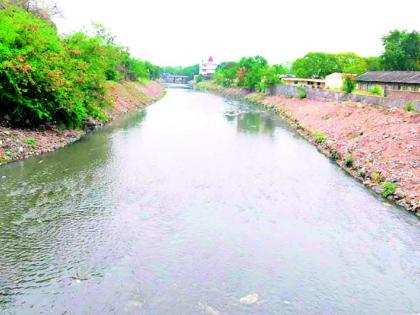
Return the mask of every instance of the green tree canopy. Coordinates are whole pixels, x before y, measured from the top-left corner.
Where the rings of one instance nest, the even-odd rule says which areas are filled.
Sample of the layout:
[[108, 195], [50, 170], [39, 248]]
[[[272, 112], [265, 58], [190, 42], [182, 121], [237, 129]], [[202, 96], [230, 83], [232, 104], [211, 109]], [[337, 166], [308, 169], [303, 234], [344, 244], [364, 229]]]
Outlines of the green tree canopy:
[[339, 72], [346, 73], [357, 74], [361, 74], [367, 71], [368, 67], [368, 65], [366, 59], [352, 52], [347, 52], [343, 53], [340, 53], [335, 55], [337, 59], [339, 70]]
[[293, 62], [292, 67], [292, 71], [295, 75], [299, 77], [314, 78], [323, 78], [327, 75], [336, 72], [340, 72], [339, 60], [334, 54], [319, 52], [310, 52], [303, 57], [298, 59]]
[[192, 79], [194, 75], [198, 74], [199, 72], [199, 66], [200, 65], [196, 64], [195, 65], [187, 66], [186, 67], [180, 66], [167, 66], [161, 67], [161, 72], [176, 75], [184, 75], [189, 77], [189, 79]]
[[416, 31], [409, 32], [405, 31], [394, 30], [382, 38], [385, 51], [384, 52], [381, 57], [382, 65], [385, 70], [416, 71], [420, 71], [420, 33]]
[[252, 57], [244, 57], [240, 59], [239, 64], [238, 85], [246, 88], [247, 89], [252, 91], [255, 90], [261, 81], [269, 67], [267, 60], [263, 57], [259, 55]]
[[223, 62], [218, 65], [216, 69], [215, 73], [212, 78], [213, 81], [217, 84], [227, 87], [233, 86], [237, 77], [237, 72], [239, 68], [239, 63], [230, 61], [231, 62]]

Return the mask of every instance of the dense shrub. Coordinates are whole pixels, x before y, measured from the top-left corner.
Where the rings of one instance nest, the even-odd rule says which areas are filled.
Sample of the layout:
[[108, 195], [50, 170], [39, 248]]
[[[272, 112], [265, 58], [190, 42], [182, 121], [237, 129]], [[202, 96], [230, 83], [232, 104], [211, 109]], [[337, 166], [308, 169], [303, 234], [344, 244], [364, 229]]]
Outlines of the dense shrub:
[[396, 187], [396, 183], [388, 182], [383, 182], [381, 185], [382, 189], [383, 189], [382, 195], [385, 199], [386, 198], [395, 193]]
[[11, 121], [15, 124], [63, 123], [68, 126], [80, 126], [87, 116], [93, 116], [105, 120], [104, 109], [106, 105], [104, 84], [106, 80], [135, 80], [149, 74], [143, 62], [131, 58], [126, 50], [114, 44], [112, 38], [101, 33], [94, 37], [90, 37], [80, 32], [63, 39], [59, 36], [53, 24], [43, 20], [31, 13], [15, 6], [0, 10], [0, 114], [9, 116]]
[[200, 74], [196, 76], [195, 79], [196, 83], [198, 83], [204, 81], [204, 76]]
[[260, 84], [259, 89], [261, 92], [265, 92], [275, 85], [281, 83], [281, 80], [280, 75], [285, 74], [287, 73], [287, 69], [286, 69], [281, 65], [273, 65], [266, 69], [266, 70], [263, 76]]
[[298, 87], [298, 95], [300, 99], [303, 99], [307, 97], [307, 90], [303, 87], [299, 86], [301, 87]]
[[371, 88], [370, 86], [369, 93], [373, 95], [384, 96], [384, 91], [382, 87], [378, 85], [373, 85]]
[[346, 167], [352, 167], [353, 165], [353, 160], [352, 156], [346, 156], [344, 160], [344, 163]]
[[342, 90], [347, 93], [349, 93], [353, 92], [356, 86], [356, 82], [354, 78], [347, 76], [345, 78], [344, 76]]
[[416, 109], [413, 103], [411, 102], [407, 102], [404, 107], [404, 109], [408, 112], [412, 112], [416, 111]]
[[316, 142], [319, 143], [324, 143], [326, 140], [327, 139], [326, 134], [320, 131], [315, 131], [313, 134], [314, 137]]
[[213, 81], [217, 84], [226, 87], [230, 87], [235, 85], [237, 80], [237, 73], [239, 69], [239, 64], [236, 62], [223, 62], [217, 66], [216, 71], [212, 78]]
[[259, 90], [258, 89], [263, 78], [269, 67], [266, 59], [261, 56], [255, 56], [253, 57], [244, 57], [239, 61], [238, 80], [238, 86], [243, 87], [251, 91]]

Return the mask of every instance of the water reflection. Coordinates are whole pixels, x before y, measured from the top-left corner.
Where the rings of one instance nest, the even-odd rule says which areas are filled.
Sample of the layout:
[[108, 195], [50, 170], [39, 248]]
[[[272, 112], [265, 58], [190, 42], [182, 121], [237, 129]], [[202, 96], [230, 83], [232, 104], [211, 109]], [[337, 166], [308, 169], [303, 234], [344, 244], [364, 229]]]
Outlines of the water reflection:
[[242, 133], [259, 134], [264, 134], [269, 136], [273, 136], [276, 125], [278, 125], [278, 121], [266, 112], [250, 108], [242, 107], [240, 108], [232, 109], [228, 110], [224, 113], [224, 117], [231, 122], [236, 122], [237, 131]]

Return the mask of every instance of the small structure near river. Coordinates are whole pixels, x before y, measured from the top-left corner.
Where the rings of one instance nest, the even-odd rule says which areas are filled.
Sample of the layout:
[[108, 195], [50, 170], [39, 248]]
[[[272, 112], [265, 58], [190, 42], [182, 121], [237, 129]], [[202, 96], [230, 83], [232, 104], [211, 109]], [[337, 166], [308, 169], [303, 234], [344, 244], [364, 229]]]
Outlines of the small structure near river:
[[384, 91], [384, 96], [395, 99], [416, 100], [420, 100], [420, 71], [371, 71], [361, 75], [356, 78], [359, 91], [360, 90], [368, 90], [375, 85], [381, 86]]

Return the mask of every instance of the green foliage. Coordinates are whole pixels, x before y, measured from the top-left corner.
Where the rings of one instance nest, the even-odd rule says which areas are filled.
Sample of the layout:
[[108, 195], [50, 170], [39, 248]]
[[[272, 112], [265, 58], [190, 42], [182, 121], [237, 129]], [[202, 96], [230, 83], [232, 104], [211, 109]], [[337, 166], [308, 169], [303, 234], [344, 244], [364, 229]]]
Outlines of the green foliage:
[[341, 72], [338, 64], [338, 60], [336, 56], [332, 54], [320, 52], [312, 52], [305, 55], [305, 56], [294, 61], [292, 65], [292, 71], [297, 77], [312, 78], [323, 78], [327, 75], [336, 72]]
[[413, 103], [411, 102], [407, 102], [404, 107], [404, 109], [408, 112], [412, 112], [416, 111], [416, 109]]
[[319, 143], [323, 143], [325, 142], [327, 138], [325, 133], [319, 131], [315, 131], [313, 134], [314, 137], [316, 142]]
[[176, 75], [183, 75], [188, 76], [188, 77], [191, 81], [195, 75], [199, 73], [199, 66], [200, 65], [196, 64], [194, 65], [185, 67], [179, 66], [172, 67], [172, 66], [161, 67], [160, 71], [162, 72], [160, 73], [166, 73]]
[[236, 62], [223, 62], [217, 66], [215, 73], [212, 78], [212, 79], [215, 83], [224, 87], [229, 87], [234, 86], [235, 83], [237, 78], [237, 73], [239, 68], [239, 64]]
[[195, 79], [196, 83], [198, 83], [204, 81], [204, 76], [200, 74], [198, 75], [197, 75]]
[[27, 139], [23, 142], [25, 143], [32, 146], [36, 144], [36, 139], [32, 137]]
[[378, 182], [378, 183], [382, 181], [382, 176], [381, 172], [377, 171], [378, 172], [374, 172], [372, 175], [372, 179], [376, 182]]
[[63, 39], [58, 34], [54, 25], [25, 10], [12, 6], [0, 11], [0, 114], [8, 114], [14, 124], [62, 123], [71, 127], [78, 127], [89, 116], [105, 119], [104, 109], [107, 105], [105, 98], [105, 80], [135, 80], [149, 75], [143, 62], [131, 58], [125, 49], [114, 44], [113, 37], [109, 35], [103, 27], [96, 25], [96, 36], [90, 37], [80, 32], [69, 36]]
[[243, 87], [251, 91], [260, 90], [262, 80], [269, 67], [267, 60], [261, 56], [258, 55], [253, 57], [245, 57], [241, 58], [239, 62], [238, 79], [238, 86]]
[[383, 96], [384, 94], [383, 88], [381, 86], [377, 85], [372, 85], [374, 86], [370, 87], [369, 92], [370, 94], [379, 96]]
[[376, 56], [373, 56], [365, 58], [367, 65], [367, 71], [378, 71], [383, 70], [382, 64], [381, 62], [381, 58]]
[[348, 167], [352, 167], [353, 165], [353, 158], [350, 156], [346, 156], [344, 162], [345, 166]]
[[397, 186], [396, 183], [389, 182], [387, 181], [382, 183], [381, 186], [383, 190], [382, 195], [385, 198], [387, 198], [391, 195], [395, 193], [396, 187]]
[[354, 78], [347, 76], [345, 78], [344, 76], [342, 90], [347, 93], [349, 93], [353, 92], [356, 86], [356, 82]]
[[332, 149], [330, 152], [330, 155], [333, 160], [338, 160], [340, 158], [340, 154], [339, 153], [336, 149]]
[[307, 94], [307, 90], [303, 87], [298, 87], [298, 95], [300, 99], [302, 99], [306, 98]]
[[295, 75], [299, 77], [314, 78], [324, 78], [328, 75], [335, 72], [357, 74], [361, 74], [367, 71], [369, 65], [367, 59], [360, 56], [354, 53], [350, 52], [335, 54], [320, 52], [310, 52], [303, 57], [296, 60], [292, 65], [292, 70]]
[[381, 57], [382, 65], [384, 70], [415, 71], [420, 71], [420, 33], [417, 31], [410, 32], [406, 31], [393, 30], [382, 38], [385, 51], [384, 52]]
[[340, 53], [335, 55], [338, 63], [339, 71], [339, 72], [343, 73], [356, 74], [361, 74], [367, 71], [368, 67], [368, 64], [366, 59], [354, 53], [350, 52], [345, 52], [347, 53]]
[[363, 179], [367, 176], [366, 175], [364, 171], [363, 170], [359, 170], [357, 173], [357, 176]]
[[259, 90], [262, 92], [265, 92], [275, 85], [281, 83], [280, 74], [285, 74], [289, 71], [281, 65], [273, 65], [266, 69], [259, 86]]

